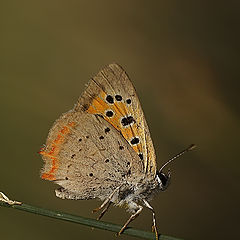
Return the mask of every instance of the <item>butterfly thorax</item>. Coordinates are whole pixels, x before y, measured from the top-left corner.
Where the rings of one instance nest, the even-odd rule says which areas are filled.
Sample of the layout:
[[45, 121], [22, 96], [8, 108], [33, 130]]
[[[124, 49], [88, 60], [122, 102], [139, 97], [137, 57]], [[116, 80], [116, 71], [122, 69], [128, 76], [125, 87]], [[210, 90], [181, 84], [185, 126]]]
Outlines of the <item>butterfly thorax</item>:
[[164, 191], [168, 187], [170, 180], [170, 173], [167, 174], [156, 172], [155, 176], [151, 175], [145, 175], [141, 177], [137, 178], [131, 178], [119, 188], [119, 190], [115, 195], [113, 199], [113, 202], [118, 206], [127, 208], [130, 212], [134, 212], [135, 211], [136, 203], [140, 203], [140, 204], [145, 200], [150, 200], [160, 191]]
[[136, 178], [132, 180], [131, 178], [122, 185], [116, 193], [112, 200], [113, 203], [118, 206], [122, 207], [126, 207], [130, 212], [135, 210], [134, 206], [136, 205], [131, 203], [141, 203], [143, 199], [147, 200], [152, 199], [153, 196], [160, 190], [161, 190], [160, 186], [160, 182], [158, 181], [157, 176], [154, 178], [150, 179], [145, 177], [140, 178], [136, 179]]

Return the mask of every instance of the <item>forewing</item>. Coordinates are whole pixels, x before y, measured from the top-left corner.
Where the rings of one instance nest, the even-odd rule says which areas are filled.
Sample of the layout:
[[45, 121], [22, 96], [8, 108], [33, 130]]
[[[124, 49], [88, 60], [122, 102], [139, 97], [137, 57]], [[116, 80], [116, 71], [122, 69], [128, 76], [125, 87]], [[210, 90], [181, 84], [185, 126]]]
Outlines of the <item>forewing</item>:
[[119, 131], [132, 147], [139, 157], [138, 161], [142, 161], [144, 165], [144, 172], [155, 176], [156, 172], [156, 158], [152, 140], [150, 134], [140, 103], [133, 85], [126, 73], [118, 64], [110, 64], [98, 73], [95, 77], [91, 79], [85, 91], [79, 99], [75, 109], [77, 111], [84, 111], [91, 114], [99, 114], [115, 128]]
[[86, 199], [98, 197], [104, 199], [109, 196], [114, 189], [124, 183], [130, 177], [138, 176], [143, 170], [143, 164], [135, 159], [139, 157], [117, 130], [109, 123], [99, 116], [90, 114], [81, 111], [77, 111], [72, 110], [64, 115], [56, 121], [49, 133], [46, 145], [40, 152], [43, 157], [45, 164], [41, 175], [43, 179], [54, 181], [64, 188], [57, 192], [57, 196], [64, 198], [81, 199]]

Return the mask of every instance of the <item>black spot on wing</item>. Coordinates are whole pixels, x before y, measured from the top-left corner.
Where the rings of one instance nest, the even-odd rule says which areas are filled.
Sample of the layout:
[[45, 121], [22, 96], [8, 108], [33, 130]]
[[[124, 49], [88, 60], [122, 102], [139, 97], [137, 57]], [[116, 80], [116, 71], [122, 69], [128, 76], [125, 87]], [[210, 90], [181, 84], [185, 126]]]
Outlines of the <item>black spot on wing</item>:
[[121, 101], [122, 100], [122, 96], [120, 95], [116, 95], [115, 98], [117, 101]]
[[141, 160], [143, 160], [143, 155], [144, 154], [140, 153], [138, 155]]
[[129, 142], [133, 145], [137, 145], [140, 141], [138, 137], [135, 137]]
[[110, 128], [106, 127], [108, 128], [105, 128], [105, 133], [106, 133], [110, 132]]
[[131, 102], [131, 99], [127, 99], [126, 102], [127, 104], [131, 104], [132, 100]]
[[108, 110], [107, 112], [106, 110], [106, 116], [108, 117], [112, 117], [114, 113], [112, 110]]
[[135, 119], [131, 116], [126, 116], [128, 117], [124, 117], [121, 119], [121, 123], [123, 126], [127, 126], [133, 123], [135, 123]]
[[107, 95], [106, 100], [108, 103], [113, 104], [114, 102], [114, 100], [112, 96], [111, 95]]

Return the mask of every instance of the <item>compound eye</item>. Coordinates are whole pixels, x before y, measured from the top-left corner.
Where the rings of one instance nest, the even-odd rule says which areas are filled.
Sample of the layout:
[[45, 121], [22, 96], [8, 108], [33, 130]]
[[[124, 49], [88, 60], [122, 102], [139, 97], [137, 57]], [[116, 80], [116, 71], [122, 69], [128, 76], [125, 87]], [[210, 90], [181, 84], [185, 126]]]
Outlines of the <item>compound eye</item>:
[[165, 186], [166, 186], [168, 182], [169, 179], [168, 176], [167, 177], [164, 173], [160, 172], [162, 173], [158, 173], [160, 174], [158, 175], [164, 187]]

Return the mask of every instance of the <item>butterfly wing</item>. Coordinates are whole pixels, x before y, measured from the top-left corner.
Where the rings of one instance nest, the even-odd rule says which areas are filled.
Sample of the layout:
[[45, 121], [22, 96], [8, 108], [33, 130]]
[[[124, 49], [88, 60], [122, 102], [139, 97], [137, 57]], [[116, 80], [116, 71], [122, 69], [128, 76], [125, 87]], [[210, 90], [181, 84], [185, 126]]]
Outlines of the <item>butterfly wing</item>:
[[62, 198], [77, 199], [88, 199], [97, 197], [104, 199], [110, 195], [116, 187], [121, 185], [130, 176], [139, 176], [139, 173], [143, 171], [143, 164], [135, 158], [138, 158], [135, 152], [127, 142], [115, 128], [109, 123], [99, 116], [80, 111], [71, 110], [60, 117], [54, 124], [48, 135], [46, 146], [40, 152], [46, 164], [42, 170], [41, 177], [46, 180], [54, 181], [62, 187], [61, 189], [56, 191], [57, 196]]
[[126, 73], [118, 64], [110, 64], [98, 73], [95, 77], [91, 79], [85, 91], [79, 99], [75, 109], [77, 111], [81, 110], [91, 114], [98, 114], [111, 124], [116, 129], [117, 129], [128, 142], [137, 154], [144, 165], [144, 172], [151, 175], [155, 176], [156, 172], [156, 159], [155, 152], [149, 130], [140, 103], [133, 85]]

